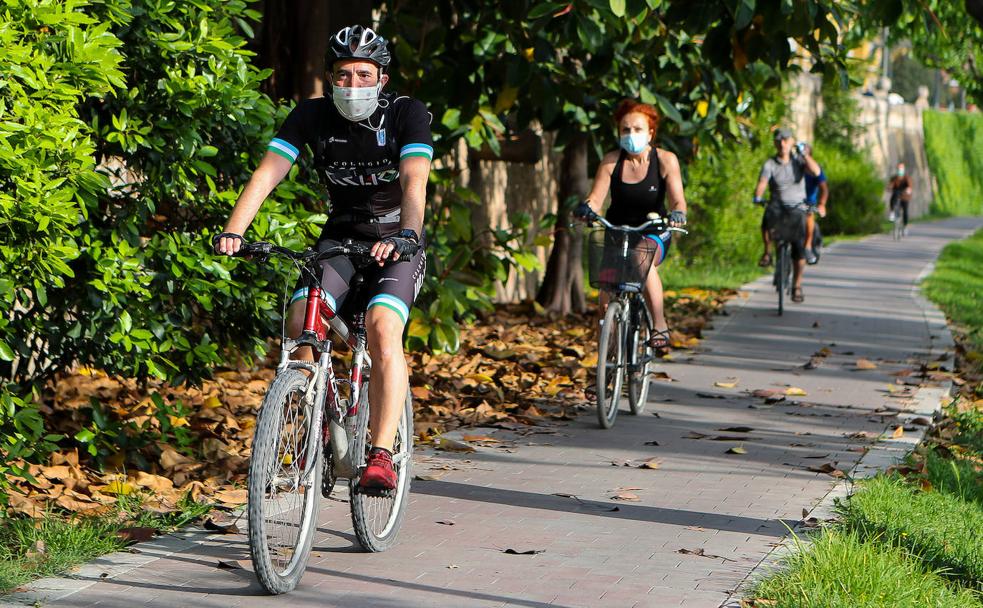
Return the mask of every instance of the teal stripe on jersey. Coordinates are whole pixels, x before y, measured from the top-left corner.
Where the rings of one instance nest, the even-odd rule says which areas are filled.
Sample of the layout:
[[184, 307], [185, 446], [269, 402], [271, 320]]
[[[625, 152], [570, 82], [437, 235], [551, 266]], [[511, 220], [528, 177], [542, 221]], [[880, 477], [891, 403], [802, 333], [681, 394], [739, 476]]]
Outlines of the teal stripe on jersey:
[[413, 157], [417, 156], [424, 157], [432, 160], [433, 156], [433, 149], [431, 146], [424, 144], [409, 144], [402, 147], [400, 154], [400, 158]]
[[367, 309], [377, 305], [383, 306], [396, 312], [400, 317], [404, 325], [408, 318], [409, 310], [405, 303], [397, 297], [387, 294], [379, 294], [371, 299], [367, 307]]
[[268, 150], [276, 153], [293, 162], [295, 161], [299, 155], [299, 150], [288, 142], [279, 138], [275, 138], [268, 144]]

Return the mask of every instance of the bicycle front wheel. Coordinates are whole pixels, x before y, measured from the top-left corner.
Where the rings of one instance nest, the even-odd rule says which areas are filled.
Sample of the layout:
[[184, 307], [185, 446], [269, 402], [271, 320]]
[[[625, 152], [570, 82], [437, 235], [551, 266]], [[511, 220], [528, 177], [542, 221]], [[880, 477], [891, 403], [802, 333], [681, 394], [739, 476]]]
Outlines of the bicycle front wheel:
[[654, 356], [654, 350], [648, 345], [652, 332], [652, 325], [647, 307], [643, 298], [638, 298], [632, 308], [632, 326], [629, 331], [628, 391], [628, 398], [631, 414], [640, 415], [644, 411], [649, 392]]
[[597, 395], [597, 415], [601, 428], [608, 429], [612, 427], [617, 416], [623, 381], [623, 343], [622, 334], [624, 330], [621, 323], [622, 311], [621, 303], [617, 301], [610, 301], [601, 326], [599, 341], [596, 385]]
[[782, 316], [784, 308], [784, 301], [789, 285], [789, 279], [788, 275], [790, 260], [789, 249], [788, 245], [784, 243], [780, 243], [776, 249], [777, 258], [775, 262], [775, 283], [778, 296], [778, 314]]
[[[397, 485], [394, 491], [367, 494], [358, 487], [359, 479], [350, 480], [351, 510], [352, 520], [357, 539], [364, 549], [371, 552], [380, 552], [389, 548], [395, 543], [406, 508], [411, 478], [411, 462], [413, 447], [413, 422], [412, 395], [408, 385], [405, 401], [393, 448], [393, 460], [397, 475]], [[369, 425], [370, 413], [369, 398], [371, 382], [365, 385], [360, 396], [352, 437], [351, 453], [355, 469], [360, 474], [364, 469], [367, 455], [372, 443]]]
[[249, 546], [256, 575], [263, 587], [271, 594], [281, 594], [294, 590], [305, 570], [316, 525], [316, 517], [320, 487], [321, 465], [319, 432], [312, 429], [314, 409], [305, 400], [308, 378], [298, 370], [285, 370], [274, 378], [262, 403], [257, 421], [249, 467], [248, 510]]

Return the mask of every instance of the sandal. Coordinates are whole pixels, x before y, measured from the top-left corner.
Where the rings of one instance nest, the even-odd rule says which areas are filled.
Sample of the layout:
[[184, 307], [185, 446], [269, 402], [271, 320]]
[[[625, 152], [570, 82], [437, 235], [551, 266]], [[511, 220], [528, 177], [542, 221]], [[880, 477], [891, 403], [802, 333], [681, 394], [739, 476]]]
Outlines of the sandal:
[[799, 303], [803, 303], [804, 299], [803, 291], [801, 287], [793, 287], [792, 294], [791, 298], [792, 302]]
[[772, 264], [772, 259], [770, 253], [764, 253], [759, 260], [758, 265], [759, 267], [766, 268]]
[[670, 330], [668, 329], [660, 331], [658, 330], [654, 330], [648, 341], [648, 346], [658, 351], [667, 351], [670, 347]]

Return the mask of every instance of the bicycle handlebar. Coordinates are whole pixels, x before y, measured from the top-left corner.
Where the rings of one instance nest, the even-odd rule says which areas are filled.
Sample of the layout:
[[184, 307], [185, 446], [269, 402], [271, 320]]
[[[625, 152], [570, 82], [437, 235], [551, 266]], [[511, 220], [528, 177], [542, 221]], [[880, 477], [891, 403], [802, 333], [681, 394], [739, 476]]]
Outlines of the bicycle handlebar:
[[597, 216], [596, 221], [606, 228], [626, 232], [642, 232], [650, 228], [656, 227], [663, 228], [672, 232], [676, 232], [688, 235], [688, 231], [682, 228], [669, 226], [668, 221], [664, 218], [660, 216], [649, 220], [645, 223], [639, 226], [615, 225], [611, 223], [602, 216]]
[[[348, 239], [340, 245], [331, 247], [319, 252], [309, 248], [302, 251], [297, 251], [268, 242], [256, 242], [250, 243], [243, 241], [239, 250], [232, 257], [243, 257], [247, 256], [268, 257], [271, 253], [306, 263], [311, 262], [317, 262], [339, 256], [349, 256], [360, 257], [367, 261], [376, 262], [371, 253], [371, 248]], [[413, 256], [402, 256], [397, 260], [386, 259], [385, 263], [397, 263], [409, 261]]]

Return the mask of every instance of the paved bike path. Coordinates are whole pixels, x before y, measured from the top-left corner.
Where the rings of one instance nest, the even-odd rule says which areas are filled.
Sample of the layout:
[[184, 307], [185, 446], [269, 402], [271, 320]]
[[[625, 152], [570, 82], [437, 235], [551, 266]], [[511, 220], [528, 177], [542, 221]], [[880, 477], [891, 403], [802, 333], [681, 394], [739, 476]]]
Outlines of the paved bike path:
[[[912, 285], [946, 242], [969, 235], [983, 220], [972, 217], [911, 226], [911, 236], [898, 243], [886, 235], [836, 245], [805, 277], [805, 304], [790, 304], [783, 318], [775, 315], [776, 299], [767, 277], [748, 285], [693, 354], [676, 353], [674, 361], [659, 367], [674, 379], [655, 383], [648, 411], [638, 418], [622, 413], [612, 431], [600, 431], [590, 410], [568, 425], [542, 428], [528, 434], [481, 430], [508, 441], [503, 447], [480, 447], [472, 454], [419, 450], [412, 497], [398, 546], [383, 554], [363, 554], [356, 548], [346, 502], [324, 500], [309, 569], [297, 590], [288, 597], [265, 597], [249, 570], [248, 549], [243, 535], [211, 536], [192, 532], [136, 546], [139, 552], [102, 557], [75, 574], [76, 580], [47, 579], [28, 592], [0, 599], [25, 605], [43, 596], [42, 606], [249, 607], [347, 606], [393, 608], [432, 606], [493, 607], [716, 607], [786, 533], [786, 529], [827, 494], [837, 479], [806, 467], [851, 468], [871, 440], [849, 436], [858, 431], [878, 435], [910, 400], [888, 390], [896, 372], [936, 358], [949, 336], [931, 332]], [[750, 390], [801, 388], [807, 393], [770, 405]], [[830, 351], [813, 370], [802, 367], [824, 346]], [[639, 462], [658, 457], [658, 469], [638, 468]], [[875, 363], [877, 369], [857, 370], [859, 357]], [[744, 437], [743, 441], [702, 439], [698, 435]], [[750, 426], [752, 431], [718, 429]], [[725, 453], [736, 446], [746, 453]]]

